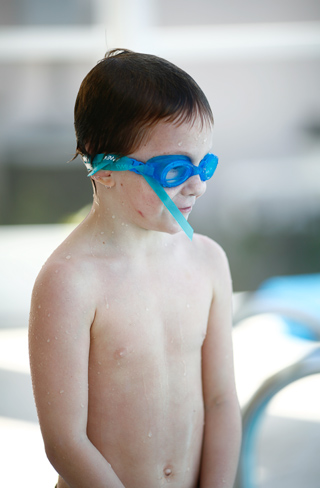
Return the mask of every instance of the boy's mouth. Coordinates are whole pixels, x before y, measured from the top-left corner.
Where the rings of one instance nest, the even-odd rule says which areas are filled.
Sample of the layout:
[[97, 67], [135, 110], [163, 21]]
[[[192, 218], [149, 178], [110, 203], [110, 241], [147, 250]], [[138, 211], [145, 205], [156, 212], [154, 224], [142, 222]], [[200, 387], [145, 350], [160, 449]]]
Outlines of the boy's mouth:
[[181, 213], [190, 213], [192, 210], [192, 206], [187, 206], [189, 207], [179, 207], [179, 209]]

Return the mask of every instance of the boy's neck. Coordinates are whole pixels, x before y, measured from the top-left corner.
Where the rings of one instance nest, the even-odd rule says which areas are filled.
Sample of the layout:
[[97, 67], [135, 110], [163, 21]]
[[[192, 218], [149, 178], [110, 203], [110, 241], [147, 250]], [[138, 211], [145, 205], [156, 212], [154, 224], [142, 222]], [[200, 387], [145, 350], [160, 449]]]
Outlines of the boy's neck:
[[97, 248], [101, 253], [110, 252], [110, 247], [131, 256], [132, 253], [137, 259], [140, 253], [143, 256], [157, 254], [161, 249], [163, 250], [170, 244], [176, 240], [176, 236], [153, 230], [148, 230], [137, 226], [126, 219], [125, 210], [121, 212], [115, 210], [112, 206], [112, 202], [107, 203], [94, 200], [90, 213], [82, 224], [85, 225], [86, 231], [89, 231], [94, 241]]

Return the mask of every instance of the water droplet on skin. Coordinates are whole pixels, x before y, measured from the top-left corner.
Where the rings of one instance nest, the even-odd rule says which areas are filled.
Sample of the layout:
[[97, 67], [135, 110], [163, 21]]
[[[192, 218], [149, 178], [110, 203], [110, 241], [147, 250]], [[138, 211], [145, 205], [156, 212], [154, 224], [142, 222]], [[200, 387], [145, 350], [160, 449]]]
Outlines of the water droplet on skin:
[[68, 261], [71, 257], [71, 255], [67, 255], [66, 258]]
[[81, 408], [84, 408], [84, 405], [82, 403], [80, 404]]
[[190, 305], [188, 304], [185, 306], [188, 308], [190, 308]]
[[51, 342], [50, 341], [50, 339], [47, 339], [47, 343]]
[[38, 305], [38, 309], [41, 309], [41, 305]]
[[103, 231], [99, 233], [102, 235], [105, 233]]
[[46, 316], [50, 317], [52, 315], [50, 313]]
[[151, 430], [148, 434], [148, 437], [151, 438], [152, 437], [152, 433]]
[[180, 148], [182, 146], [182, 142], [179, 142], [178, 145]]
[[112, 219], [115, 219], [115, 215], [112, 215]]
[[60, 390], [60, 394], [63, 394], [64, 392], [64, 390]]
[[47, 402], [49, 406], [50, 404], [51, 406], [51, 402]]
[[107, 302], [106, 307], [108, 310], [109, 308], [109, 304]]
[[123, 227], [125, 225], [123, 221], [121, 224]]
[[58, 273], [59, 271], [60, 270], [55, 270], [55, 273]]

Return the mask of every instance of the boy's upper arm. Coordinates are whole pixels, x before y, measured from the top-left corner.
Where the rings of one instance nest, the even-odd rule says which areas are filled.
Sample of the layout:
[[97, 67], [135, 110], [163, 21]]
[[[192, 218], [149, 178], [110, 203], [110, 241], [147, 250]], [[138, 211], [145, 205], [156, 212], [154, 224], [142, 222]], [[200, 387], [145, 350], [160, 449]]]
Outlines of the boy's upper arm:
[[213, 278], [213, 297], [208, 320], [207, 333], [202, 349], [202, 363], [204, 400], [206, 408], [222, 403], [236, 393], [235, 389], [233, 359], [232, 338], [232, 284], [227, 257], [222, 249], [215, 243], [211, 243], [211, 271]]
[[85, 288], [87, 284], [81, 277], [73, 264], [54, 263], [45, 266], [38, 276], [33, 293], [30, 316], [29, 337], [30, 361], [34, 392], [41, 427], [45, 442], [51, 442], [57, 437], [61, 440], [61, 434], [73, 438], [85, 435], [87, 419], [88, 387], [88, 362], [90, 342], [90, 329], [94, 316], [93, 301]]

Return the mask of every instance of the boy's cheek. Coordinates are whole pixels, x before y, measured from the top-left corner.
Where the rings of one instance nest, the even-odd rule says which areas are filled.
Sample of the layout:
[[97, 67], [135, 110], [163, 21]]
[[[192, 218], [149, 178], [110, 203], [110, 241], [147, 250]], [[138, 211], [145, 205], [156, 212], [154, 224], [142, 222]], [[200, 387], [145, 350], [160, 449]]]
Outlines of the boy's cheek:
[[153, 194], [144, 196], [142, 208], [140, 208], [145, 215], [159, 211], [164, 205], [157, 195], [154, 192]]
[[138, 187], [130, 195], [131, 205], [141, 217], [146, 217], [151, 215], [160, 210], [163, 206], [163, 204], [159, 198], [151, 188]]

